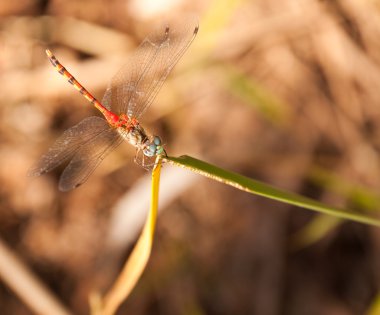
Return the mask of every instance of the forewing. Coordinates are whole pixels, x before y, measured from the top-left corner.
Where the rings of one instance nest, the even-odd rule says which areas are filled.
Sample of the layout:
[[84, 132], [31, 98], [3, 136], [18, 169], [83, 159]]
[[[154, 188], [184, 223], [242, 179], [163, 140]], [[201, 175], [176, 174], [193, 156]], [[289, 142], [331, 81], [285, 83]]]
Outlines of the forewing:
[[92, 141], [99, 134], [110, 128], [108, 124], [104, 119], [95, 116], [86, 118], [76, 125], [65, 131], [56, 141], [46, 154], [42, 156], [33, 168], [29, 170], [28, 175], [33, 176], [38, 176], [48, 172], [73, 157], [76, 152], [83, 146]]
[[107, 123], [107, 128], [102, 132], [97, 135], [90, 141], [82, 145], [75, 153], [69, 164], [65, 169], [61, 176], [59, 184], [59, 189], [62, 191], [67, 191], [75, 188], [83, 184], [99, 164], [105, 157], [105, 156], [120, 144], [123, 140], [114, 128], [109, 128]]
[[102, 103], [106, 107], [115, 111], [120, 114], [125, 113], [130, 117], [139, 118], [150, 105], [167, 77], [175, 65], [190, 45], [197, 33], [198, 29], [198, 21], [194, 18], [189, 18], [185, 21], [169, 23], [146, 38], [138, 48], [127, 64], [122, 67], [112, 80], [105, 93]]

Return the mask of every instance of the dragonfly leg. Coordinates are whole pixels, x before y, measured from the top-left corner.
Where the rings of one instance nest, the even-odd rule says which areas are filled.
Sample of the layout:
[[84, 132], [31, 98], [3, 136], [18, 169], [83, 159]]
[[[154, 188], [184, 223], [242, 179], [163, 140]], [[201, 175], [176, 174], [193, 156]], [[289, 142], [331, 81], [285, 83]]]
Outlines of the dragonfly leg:
[[[142, 167], [147, 170], [152, 170], [155, 164], [155, 158], [156, 156], [151, 157], [145, 156], [142, 151], [143, 150], [137, 149], [136, 148], [136, 153], [134, 158], [134, 162]], [[165, 156], [167, 156], [166, 153], [165, 151]]]
[[[147, 169], [147, 165], [145, 161], [145, 156], [140, 149], [136, 149], [136, 153], [134, 158], [134, 162], [138, 165], [143, 167], [143, 168]], [[140, 158], [140, 153], [143, 156], [141, 157]]]
[[134, 158], [134, 162], [139, 165], [141, 165], [141, 162], [140, 164], [138, 156], [140, 149], [136, 149]]

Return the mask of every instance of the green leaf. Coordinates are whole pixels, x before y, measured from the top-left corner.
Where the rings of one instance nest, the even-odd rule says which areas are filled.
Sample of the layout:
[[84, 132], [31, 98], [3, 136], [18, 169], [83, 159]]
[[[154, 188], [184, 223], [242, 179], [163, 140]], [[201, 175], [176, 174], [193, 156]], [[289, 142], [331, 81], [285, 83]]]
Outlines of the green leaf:
[[364, 211], [373, 212], [380, 208], [380, 196], [379, 192], [373, 189], [352, 182], [345, 178], [342, 178], [336, 175], [329, 170], [324, 169], [320, 167], [312, 167], [309, 173], [308, 177], [313, 183], [338, 195], [342, 196], [349, 202], [353, 204], [360, 209], [363, 209]]
[[337, 226], [343, 222], [341, 219], [334, 217], [321, 214], [316, 216], [290, 237], [290, 243], [291, 249], [295, 251], [302, 249], [315, 243], [326, 237], [326, 235], [336, 228]]
[[227, 66], [227, 65], [222, 68], [224, 76], [226, 80], [226, 86], [228, 90], [254, 108], [262, 116], [275, 125], [282, 126], [289, 122], [290, 114], [289, 107], [281, 100], [268, 91], [261, 85], [253, 79], [249, 77], [234, 66]]
[[365, 214], [357, 213], [353, 211], [341, 209], [329, 206], [322, 203], [300, 195], [276, 188], [272, 186], [236, 173], [228, 171], [200, 160], [187, 156], [182, 156], [180, 157], [164, 157], [163, 160], [177, 166], [183, 167], [202, 175], [244, 191], [282, 202], [336, 217], [366, 224], [380, 227], [380, 220]]

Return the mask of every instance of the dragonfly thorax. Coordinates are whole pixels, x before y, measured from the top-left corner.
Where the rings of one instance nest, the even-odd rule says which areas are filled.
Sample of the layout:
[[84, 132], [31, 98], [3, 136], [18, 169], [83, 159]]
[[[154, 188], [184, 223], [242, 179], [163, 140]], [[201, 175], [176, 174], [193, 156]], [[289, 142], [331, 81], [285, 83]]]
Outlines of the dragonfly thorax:
[[145, 131], [139, 124], [135, 124], [137, 125], [127, 126], [123, 125], [117, 128], [117, 130], [122, 137], [129, 142], [129, 143], [137, 148], [142, 150], [145, 146], [145, 142], [148, 141], [148, 137]]

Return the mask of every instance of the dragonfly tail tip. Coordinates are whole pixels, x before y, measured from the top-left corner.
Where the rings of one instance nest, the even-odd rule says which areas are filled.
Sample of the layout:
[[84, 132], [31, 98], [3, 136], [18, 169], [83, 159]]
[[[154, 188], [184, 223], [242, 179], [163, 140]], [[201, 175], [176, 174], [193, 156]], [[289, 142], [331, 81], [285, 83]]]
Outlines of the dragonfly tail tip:
[[53, 56], [52, 52], [48, 49], [46, 49], [45, 52], [49, 58]]

